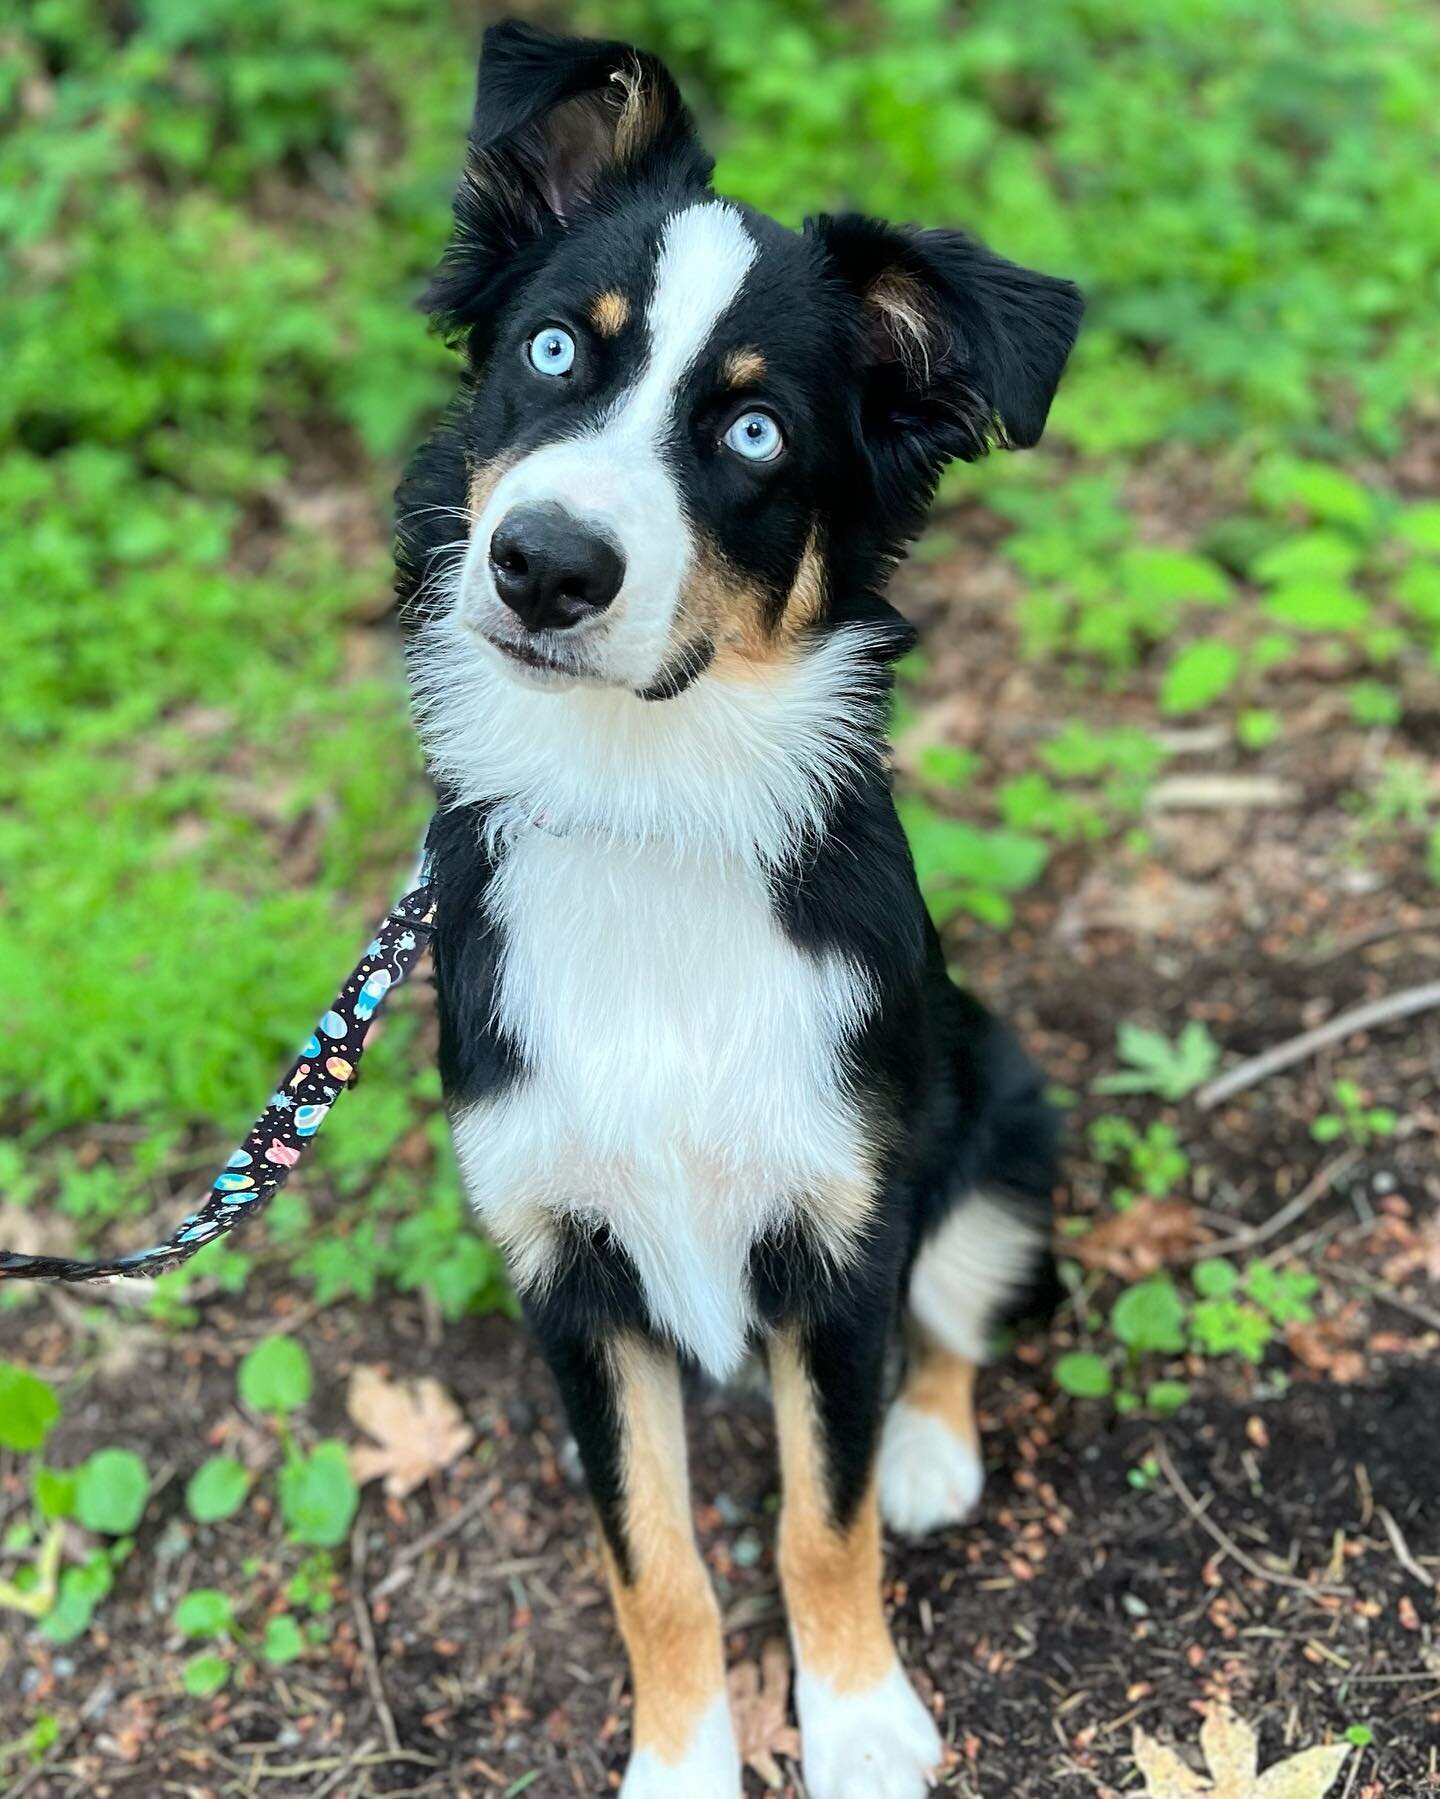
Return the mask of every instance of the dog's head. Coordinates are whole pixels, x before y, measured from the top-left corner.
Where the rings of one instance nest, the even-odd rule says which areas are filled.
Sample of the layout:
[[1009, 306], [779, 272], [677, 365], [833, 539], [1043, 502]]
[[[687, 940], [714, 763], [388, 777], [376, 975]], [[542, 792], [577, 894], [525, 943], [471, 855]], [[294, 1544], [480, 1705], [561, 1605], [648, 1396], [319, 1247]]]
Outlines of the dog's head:
[[[710, 160], [670, 75], [654, 57], [623, 45], [557, 38], [509, 23], [487, 32], [453, 240], [426, 297], [430, 310], [465, 348], [467, 382], [407, 499], [401, 546], [415, 612], [436, 592], [516, 679], [561, 689], [581, 680], [664, 700], [703, 674], [746, 679], [793, 655], [811, 633], [862, 613], [921, 520], [945, 461], [1037, 442], [1081, 315], [1075, 287], [1005, 262], [959, 231], [902, 229], [856, 216], [811, 219], [799, 233], [712, 192]], [[462, 529], [433, 529], [425, 506], [462, 519]], [[451, 556], [443, 582], [425, 560], [439, 545]]]

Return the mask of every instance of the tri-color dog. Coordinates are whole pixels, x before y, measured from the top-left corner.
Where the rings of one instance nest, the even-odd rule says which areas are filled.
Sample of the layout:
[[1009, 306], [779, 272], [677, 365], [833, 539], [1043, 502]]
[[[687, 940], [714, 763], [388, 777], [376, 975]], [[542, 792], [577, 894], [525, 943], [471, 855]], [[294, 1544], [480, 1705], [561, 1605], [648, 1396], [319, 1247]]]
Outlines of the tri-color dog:
[[[884, 736], [893, 662], [912, 635], [882, 594], [948, 459], [1036, 443], [1081, 316], [1073, 286], [1005, 262], [960, 232], [901, 229], [857, 216], [815, 218], [795, 232], [711, 190], [711, 165], [670, 75], [653, 57], [620, 44], [561, 40], [513, 23], [488, 33], [452, 240], [427, 299], [465, 354], [460, 392], [400, 490], [400, 590], [421, 733], [442, 803], [433, 830], [443, 1077], [464, 1177], [559, 1382], [593, 1494], [636, 1697], [625, 1799], [737, 1799], [742, 1778], [727, 1707], [718, 1608], [692, 1536], [681, 1401], [683, 1364], [725, 1380], [756, 1347], [769, 1359], [785, 1488], [779, 1542], [809, 1799], [913, 1799], [943, 1761], [940, 1730], [898, 1665], [881, 1603], [881, 1527], [922, 1532], [963, 1519], [982, 1487], [972, 1389], [993, 1324], [1045, 1275], [1055, 1133], [1038, 1078], [1005, 1029], [949, 980], [893, 806]], [[905, 1347], [898, 1398], [886, 1386], [895, 1344]]]

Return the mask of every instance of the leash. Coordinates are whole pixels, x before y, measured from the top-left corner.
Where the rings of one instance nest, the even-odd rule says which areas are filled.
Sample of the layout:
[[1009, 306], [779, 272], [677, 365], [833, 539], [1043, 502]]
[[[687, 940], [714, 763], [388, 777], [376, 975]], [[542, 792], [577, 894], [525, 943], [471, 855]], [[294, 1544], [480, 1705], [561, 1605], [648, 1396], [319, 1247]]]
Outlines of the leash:
[[148, 1277], [177, 1267], [263, 1209], [282, 1187], [323, 1124], [339, 1094], [354, 1083], [372, 1021], [386, 999], [411, 974], [432, 936], [435, 910], [434, 884], [423, 867], [419, 885], [392, 907], [358, 963], [241, 1144], [214, 1181], [205, 1203], [185, 1218], [165, 1243], [118, 1258], [89, 1260], [0, 1251], [0, 1278], [39, 1279], [79, 1282], [115, 1276]]

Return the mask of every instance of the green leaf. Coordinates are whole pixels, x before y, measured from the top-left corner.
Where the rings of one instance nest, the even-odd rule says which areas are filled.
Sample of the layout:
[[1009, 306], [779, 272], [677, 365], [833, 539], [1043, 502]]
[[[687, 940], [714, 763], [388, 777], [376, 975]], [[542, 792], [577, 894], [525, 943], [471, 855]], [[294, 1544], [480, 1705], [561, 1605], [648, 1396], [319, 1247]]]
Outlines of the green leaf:
[[1183, 1408], [1190, 1400], [1191, 1390], [1187, 1384], [1179, 1381], [1160, 1381], [1149, 1384], [1146, 1394], [1146, 1408], [1161, 1417], [1168, 1417]]
[[1173, 1045], [1163, 1034], [1129, 1023], [1121, 1024], [1117, 1034], [1119, 1057], [1132, 1065], [1131, 1070], [1101, 1077], [1091, 1084], [1094, 1091], [1101, 1094], [1152, 1093], [1172, 1102], [1184, 1099], [1209, 1079], [1219, 1064], [1220, 1050], [1200, 1020], [1189, 1020]]
[[48, 1383], [14, 1363], [0, 1362], [0, 1446], [23, 1453], [39, 1449], [61, 1414], [60, 1400]]
[[108, 1448], [96, 1452], [75, 1471], [75, 1518], [87, 1530], [114, 1536], [125, 1536], [135, 1529], [143, 1512], [149, 1489], [149, 1479], [143, 1460], [131, 1450]]
[[1344, 584], [1360, 563], [1361, 551], [1352, 538], [1335, 531], [1311, 531], [1285, 540], [1269, 549], [1257, 559], [1252, 572], [1256, 580], [1269, 587], [1288, 587], [1313, 583]]
[[262, 1654], [265, 1660], [273, 1664], [284, 1664], [295, 1660], [303, 1653], [305, 1645], [302, 1634], [295, 1620], [286, 1613], [272, 1618], [267, 1623], [262, 1644]]
[[182, 1598], [176, 1608], [173, 1621], [176, 1629], [188, 1637], [211, 1637], [230, 1631], [234, 1626], [234, 1616], [230, 1599], [220, 1589], [194, 1589]]
[[1358, 631], [1368, 623], [1372, 612], [1369, 602], [1357, 592], [1338, 583], [1321, 584], [1317, 582], [1278, 589], [1265, 603], [1265, 611], [1271, 618], [1299, 629], [1320, 633], [1328, 632], [1343, 633]]
[[1243, 710], [1236, 716], [1236, 736], [1242, 747], [1251, 751], [1261, 750], [1273, 743], [1279, 734], [1280, 722], [1276, 713], [1270, 709], [1253, 708]]
[[310, 1397], [313, 1384], [310, 1360], [303, 1346], [291, 1336], [273, 1336], [261, 1341], [243, 1359], [238, 1370], [238, 1388], [242, 1400], [255, 1411], [286, 1414], [304, 1404]]
[[1185, 1302], [1171, 1280], [1165, 1276], [1157, 1276], [1128, 1288], [1117, 1300], [1111, 1314], [1111, 1327], [1119, 1341], [1136, 1353], [1177, 1353], [1185, 1348]]
[[1113, 1391], [1113, 1378], [1108, 1364], [1102, 1356], [1089, 1352], [1071, 1352], [1060, 1357], [1055, 1364], [1055, 1380], [1062, 1390], [1078, 1398], [1104, 1398]]
[[1375, 523], [1375, 501], [1370, 491], [1346, 473], [1325, 464], [1282, 455], [1271, 459], [1257, 471], [1253, 492], [1263, 506], [1279, 511], [1297, 508], [1315, 520], [1346, 526], [1364, 535]]
[[216, 1456], [205, 1460], [186, 1485], [186, 1503], [191, 1517], [200, 1523], [214, 1523], [231, 1517], [243, 1504], [250, 1485], [250, 1474], [240, 1463], [231, 1458]]
[[52, 1520], [71, 1516], [75, 1510], [77, 1481], [73, 1470], [53, 1470], [38, 1466], [34, 1470], [32, 1489], [37, 1508], [44, 1519]]
[[280, 1508], [293, 1542], [323, 1547], [334, 1547], [345, 1541], [358, 1504], [358, 1492], [350, 1473], [345, 1446], [335, 1441], [321, 1442], [309, 1456], [298, 1458], [284, 1465], [279, 1475]]
[[1219, 566], [1207, 557], [1195, 553], [1158, 547], [1134, 546], [1122, 553], [1120, 564], [1122, 584], [1129, 595], [1137, 601], [1168, 605], [1187, 602], [1224, 605], [1232, 598], [1231, 584]]
[[182, 1684], [186, 1693], [196, 1697], [208, 1697], [222, 1689], [229, 1680], [231, 1671], [230, 1664], [218, 1654], [207, 1652], [189, 1658], [182, 1671]]
[[1233, 1293], [1239, 1284], [1239, 1272], [1233, 1263], [1222, 1257], [1197, 1262], [1192, 1270], [1191, 1279], [1197, 1293], [1206, 1298], [1223, 1298]]
[[1191, 644], [1182, 649], [1171, 662], [1162, 683], [1160, 698], [1161, 710], [1169, 715], [1185, 714], [1202, 710], [1223, 696], [1230, 688], [1239, 672], [1240, 658], [1238, 651], [1229, 644], [1213, 640]]
[[1425, 554], [1440, 555], [1440, 501], [1426, 501], [1408, 507], [1400, 516], [1396, 523], [1396, 533], [1406, 543]]

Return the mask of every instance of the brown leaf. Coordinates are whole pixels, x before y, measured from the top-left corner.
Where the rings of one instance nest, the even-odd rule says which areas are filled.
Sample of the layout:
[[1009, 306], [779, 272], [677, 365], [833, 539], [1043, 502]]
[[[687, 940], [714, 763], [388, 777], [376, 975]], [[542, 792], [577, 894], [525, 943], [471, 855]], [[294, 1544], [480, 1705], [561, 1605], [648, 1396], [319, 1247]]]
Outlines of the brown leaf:
[[1146, 1799], [1325, 1799], [1352, 1751], [1349, 1744], [1322, 1746], [1305, 1751], [1260, 1773], [1258, 1767], [1258, 1744], [1255, 1732], [1222, 1702], [1208, 1707], [1201, 1732], [1201, 1742], [1211, 1777], [1208, 1782], [1196, 1774], [1175, 1754], [1137, 1728], [1134, 1740], [1135, 1763], [1146, 1780]]
[[435, 1379], [423, 1378], [411, 1385], [389, 1381], [374, 1367], [358, 1366], [352, 1374], [347, 1395], [347, 1409], [353, 1422], [378, 1443], [357, 1445], [350, 1452], [350, 1469], [358, 1485], [383, 1476], [387, 1494], [398, 1499], [406, 1496], [430, 1476], [448, 1466], [469, 1447], [475, 1436], [457, 1406]]
[[1074, 1241], [1074, 1253], [1084, 1266], [1109, 1272], [1128, 1282], [1144, 1279], [1206, 1239], [1206, 1232], [1193, 1207], [1183, 1199], [1158, 1200], [1147, 1196], [1139, 1198], [1127, 1210], [1115, 1213]]
[[1341, 1322], [1337, 1320], [1317, 1320], [1307, 1324], [1291, 1323], [1286, 1329], [1286, 1342], [1291, 1351], [1304, 1366], [1340, 1384], [1352, 1384], [1364, 1378], [1367, 1371], [1365, 1357], [1354, 1345]]
[[773, 1792], [781, 1790], [785, 1778], [775, 1758], [778, 1754], [798, 1763], [801, 1752], [799, 1731], [788, 1723], [788, 1696], [791, 1667], [788, 1651], [782, 1639], [770, 1639], [763, 1648], [759, 1669], [754, 1662], [741, 1662], [732, 1669], [727, 1679], [733, 1720], [743, 1760]]

